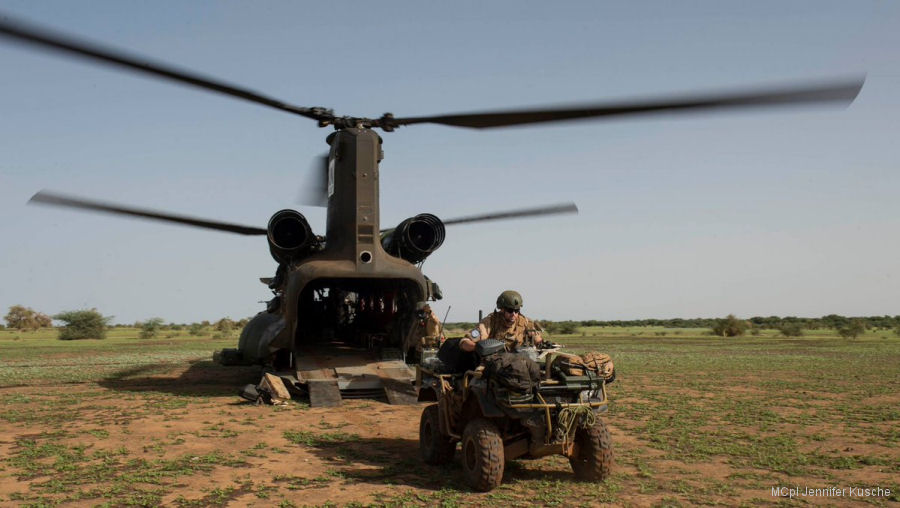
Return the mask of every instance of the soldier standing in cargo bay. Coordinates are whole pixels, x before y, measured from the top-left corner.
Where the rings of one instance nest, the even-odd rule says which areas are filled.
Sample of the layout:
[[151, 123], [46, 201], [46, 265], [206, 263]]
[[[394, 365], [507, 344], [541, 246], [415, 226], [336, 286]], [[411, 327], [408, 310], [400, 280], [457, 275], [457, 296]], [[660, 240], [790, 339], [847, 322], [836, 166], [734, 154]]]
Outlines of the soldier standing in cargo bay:
[[421, 354], [422, 350], [426, 348], [439, 348], [444, 339], [441, 329], [441, 324], [438, 317], [427, 303], [420, 302], [417, 306], [417, 312], [418, 324], [417, 322], [418, 340], [416, 347], [417, 351]]
[[507, 350], [511, 351], [525, 343], [533, 342], [535, 346], [542, 343], [542, 336], [539, 328], [535, 322], [520, 313], [523, 302], [521, 295], [517, 291], [508, 290], [501, 293], [497, 299], [496, 304], [497, 310], [486, 317], [460, 341], [460, 348], [465, 351], [474, 351], [475, 343], [481, 340], [491, 338], [505, 341]]
[[408, 358], [412, 358], [416, 361], [421, 361], [424, 349], [436, 349], [440, 347], [445, 338], [442, 332], [442, 328], [440, 320], [428, 304], [424, 302], [418, 302], [416, 306], [416, 318], [405, 341]]

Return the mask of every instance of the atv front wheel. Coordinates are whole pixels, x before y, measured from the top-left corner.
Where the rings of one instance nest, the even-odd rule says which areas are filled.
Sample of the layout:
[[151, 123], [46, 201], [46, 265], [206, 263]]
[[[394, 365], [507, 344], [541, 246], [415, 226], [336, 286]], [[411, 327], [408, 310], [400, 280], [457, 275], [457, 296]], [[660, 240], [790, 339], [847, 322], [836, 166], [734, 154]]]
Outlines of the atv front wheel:
[[433, 404], [426, 407], [421, 415], [419, 433], [419, 444], [420, 454], [423, 460], [428, 464], [437, 465], [449, 462], [452, 458], [455, 450], [456, 442], [449, 437], [440, 432], [439, 417], [439, 410], [437, 404]]
[[487, 419], [477, 418], [468, 423], [463, 433], [462, 446], [462, 466], [467, 483], [475, 490], [486, 492], [496, 487], [501, 483], [504, 469], [504, 451], [503, 442], [497, 427]]
[[598, 482], [606, 479], [610, 475], [613, 458], [611, 438], [604, 422], [598, 418], [594, 426], [587, 428], [580, 428], [576, 430], [573, 454], [569, 457], [570, 463], [576, 477], [581, 480]]

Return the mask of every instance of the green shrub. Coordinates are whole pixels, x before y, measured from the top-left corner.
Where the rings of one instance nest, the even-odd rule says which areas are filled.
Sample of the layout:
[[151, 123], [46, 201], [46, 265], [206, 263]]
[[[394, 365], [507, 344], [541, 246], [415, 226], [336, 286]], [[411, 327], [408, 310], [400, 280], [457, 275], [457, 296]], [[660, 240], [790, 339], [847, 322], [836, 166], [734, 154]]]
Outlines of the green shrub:
[[787, 322], [778, 327], [778, 329], [784, 337], [799, 337], [804, 335], [803, 327], [800, 323], [794, 322]]
[[8, 312], [4, 318], [10, 328], [14, 328], [23, 331], [35, 331], [43, 327], [48, 327], [52, 326], [51, 318], [43, 313], [37, 312], [30, 308], [27, 308], [21, 305], [15, 305], [10, 307]]
[[576, 334], [579, 323], [574, 321], [559, 321], [555, 322], [547, 320], [540, 322], [540, 327], [547, 332], [553, 334]]
[[577, 330], [577, 323], [572, 321], [567, 321], [560, 323], [559, 333], [564, 334], [574, 334]]
[[729, 314], [725, 319], [717, 319], [713, 325], [711, 330], [716, 335], [724, 337], [731, 337], [743, 335], [749, 327], [748, 322], [738, 318], [732, 314]]
[[851, 319], [848, 323], [837, 328], [837, 331], [840, 336], [846, 339], [853, 339], [864, 333], [866, 330], [866, 326], [863, 320], [859, 319]]
[[149, 339], [154, 337], [157, 335], [163, 324], [163, 319], [158, 317], [154, 317], [141, 324], [141, 329], [139, 333], [139, 338], [144, 339]]
[[226, 334], [230, 333], [236, 327], [236, 323], [232, 320], [228, 318], [223, 318], [215, 323], [215, 329], [219, 332]]
[[66, 323], [59, 331], [59, 339], [64, 340], [93, 339], [104, 339], [106, 335], [106, 330], [109, 322], [113, 316], [105, 317], [95, 309], [83, 310], [68, 311], [57, 314], [52, 318]]
[[217, 332], [214, 336], [216, 338], [225, 338], [230, 337], [237, 325], [234, 321], [228, 318], [223, 318], [215, 323], [214, 328]]

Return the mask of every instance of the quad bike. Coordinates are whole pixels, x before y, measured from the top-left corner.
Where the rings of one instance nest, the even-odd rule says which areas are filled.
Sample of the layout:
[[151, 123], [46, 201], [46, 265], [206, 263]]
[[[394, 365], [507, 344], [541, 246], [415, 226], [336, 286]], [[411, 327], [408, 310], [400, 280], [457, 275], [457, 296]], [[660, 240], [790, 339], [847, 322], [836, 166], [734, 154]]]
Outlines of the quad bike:
[[505, 461], [521, 458], [532, 459], [554, 454], [568, 457], [576, 478], [587, 481], [602, 481], [609, 476], [612, 463], [611, 437], [600, 415], [608, 410], [606, 383], [612, 379], [587, 369], [574, 369], [582, 375], [570, 375], [573, 370], [566, 360], [572, 356], [553, 352], [541, 356], [538, 361], [540, 379], [531, 390], [519, 391], [508, 389], [486, 361], [504, 347], [502, 341], [482, 340], [477, 345], [474, 357], [463, 371], [435, 361], [427, 362], [417, 367], [417, 387], [419, 401], [436, 401], [424, 409], [420, 422], [420, 455], [427, 464], [442, 464], [452, 460], [457, 444], [461, 442], [461, 463], [467, 483], [475, 490], [488, 491], [501, 484]]

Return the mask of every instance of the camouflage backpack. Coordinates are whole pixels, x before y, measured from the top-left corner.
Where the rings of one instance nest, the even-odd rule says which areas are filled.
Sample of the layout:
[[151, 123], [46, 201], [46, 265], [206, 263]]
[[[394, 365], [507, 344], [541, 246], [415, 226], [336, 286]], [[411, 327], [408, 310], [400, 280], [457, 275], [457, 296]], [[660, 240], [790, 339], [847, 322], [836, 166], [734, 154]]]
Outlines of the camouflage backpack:
[[591, 371], [594, 375], [598, 375], [609, 383], [614, 379], [614, 368], [613, 363], [609, 355], [597, 352], [590, 352], [580, 356], [564, 353], [556, 353], [551, 360], [552, 364], [563, 373], [570, 376], [581, 376], [585, 375], [585, 370]]
[[519, 393], [529, 393], [540, 382], [540, 367], [536, 362], [524, 355], [507, 352], [492, 355], [484, 360], [485, 369], [484, 376], [490, 380], [507, 389]]
[[610, 382], [614, 377], [614, 366], [610, 356], [609, 355], [597, 352], [590, 352], [585, 354], [581, 357], [584, 367], [598, 374], [608, 382]]

